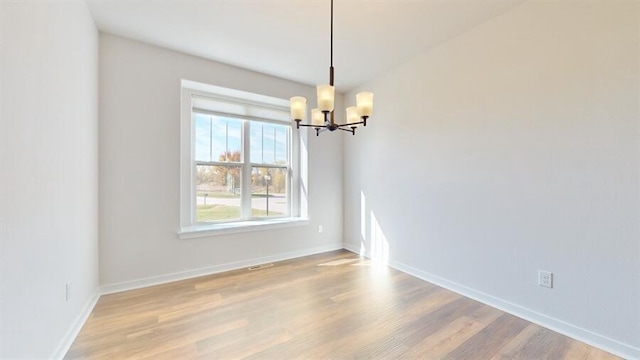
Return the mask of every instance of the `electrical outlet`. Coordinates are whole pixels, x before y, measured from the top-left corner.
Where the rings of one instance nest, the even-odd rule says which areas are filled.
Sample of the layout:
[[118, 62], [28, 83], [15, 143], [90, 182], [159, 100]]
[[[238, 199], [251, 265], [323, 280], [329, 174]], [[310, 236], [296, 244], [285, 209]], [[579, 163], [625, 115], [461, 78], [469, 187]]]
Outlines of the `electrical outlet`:
[[66, 282], [65, 293], [65, 299], [66, 301], [70, 301], [71, 295], [72, 284], [73, 283], [69, 282], [67, 284]]
[[323, 233], [323, 227], [322, 225], [318, 225], [317, 231], [319, 232], [317, 233]]
[[553, 288], [553, 273], [548, 271], [540, 270], [538, 272], [538, 285], [544, 287]]

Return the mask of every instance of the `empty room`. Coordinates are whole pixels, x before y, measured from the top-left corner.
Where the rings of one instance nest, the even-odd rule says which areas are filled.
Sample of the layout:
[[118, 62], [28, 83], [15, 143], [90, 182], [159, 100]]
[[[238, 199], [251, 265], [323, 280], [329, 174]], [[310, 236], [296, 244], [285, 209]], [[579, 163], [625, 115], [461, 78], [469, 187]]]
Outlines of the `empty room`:
[[640, 0], [0, 0], [0, 359], [640, 359]]

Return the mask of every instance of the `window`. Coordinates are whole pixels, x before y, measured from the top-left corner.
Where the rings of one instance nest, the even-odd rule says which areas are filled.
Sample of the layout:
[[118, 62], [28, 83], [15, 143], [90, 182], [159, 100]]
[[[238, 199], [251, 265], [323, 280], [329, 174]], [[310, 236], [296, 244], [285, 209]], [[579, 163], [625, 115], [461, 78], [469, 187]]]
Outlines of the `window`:
[[[289, 174], [291, 170], [289, 151], [290, 126], [240, 119], [228, 116], [209, 115], [193, 111], [195, 126], [195, 159], [194, 164], [196, 168], [195, 195], [195, 206], [196, 222], [225, 222], [237, 220], [288, 216], [290, 212], [290, 197]], [[250, 197], [250, 209], [243, 209], [243, 197]], [[247, 179], [250, 191], [246, 191], [242, 179]], [[249, 143], [249, 153], [245, 152], [244, 142]]]
[[279, 99], [201, 84], [183, 80], [182, 98], [181, 189], [181, 219], [182, 233], [221, 229], [225, 230], [285, 223], [301, 219], [301, 201], [299, 161], [299, 138], [293, 136], [287, 100]]

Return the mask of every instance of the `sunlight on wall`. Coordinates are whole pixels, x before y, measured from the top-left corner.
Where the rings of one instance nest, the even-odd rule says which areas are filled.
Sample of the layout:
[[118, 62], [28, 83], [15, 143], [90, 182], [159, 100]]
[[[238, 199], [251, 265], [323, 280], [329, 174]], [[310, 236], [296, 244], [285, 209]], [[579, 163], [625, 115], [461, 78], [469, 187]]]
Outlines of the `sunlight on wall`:
[[376, 262], [385, 265], [388, 263], [389, 255], [389, 245], [386, 237], [379, 224], [373, 211], [371, 211], [371, 258]]
[[366, 202], [364, 193], [361, 190], [361, 206], [360, 210], [361, 214], [361, 229], [360, 254], [361, 256], [365, 254], [366, 250], [365, 242], [366, 240]]
[[[370, 258], [375, 264], [386, 265], [388, 264], [389, 256], [389, 243], [373, 211], [370, 211], [370, 217], [367, 219], [368, 210], [366, 206], [366, 199], [365, 194], [361, 191], [360, 196], [361, 200], [360, 205], [360, 230], [361, 234], [359, 254]], [[369, 224], [370, 226], [369, 239], [367, 236], [367, 230]]]

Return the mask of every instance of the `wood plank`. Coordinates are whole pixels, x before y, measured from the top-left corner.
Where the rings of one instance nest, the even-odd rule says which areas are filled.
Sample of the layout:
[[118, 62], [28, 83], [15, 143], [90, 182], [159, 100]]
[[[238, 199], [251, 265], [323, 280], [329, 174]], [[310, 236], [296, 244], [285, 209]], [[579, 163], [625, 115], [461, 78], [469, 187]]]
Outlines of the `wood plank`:
[[[482, 330], [444, 357], [446, 359], [481, 358], [483, 359], [490, 358], [497, 353], [513, 337], [520, 333], [529, 323], [526, 321], [509, 314], [503, 314], [484, 328]], [[538, 349], [544, 351], [544, 349]]]
[[65, 359], [213, 359], [217, 358], [280, 359], [358, 358], [465, 359], [545, 358], [552, 359], [617, 359], [607, 353], [393, 269], [382, 267], [347, 251], [335, 251], [276, 263], [271, 267], [253, 271], [243, 269], [104, 296], [100, 300], [67, 354]]
[[611, 355], [604, 351], [581, 342], [577, 341], [570, 341], [570, 343], [565, 354], [565, 359], [586, 360], [599, 360], [610, 359]]
[[492, 357], [491, 360], [496, 360], [508, 358], [511, 358], [513, 354], [525, 344], [539, 331], [540, 327], [534, 324], [530, 324], [518, 334], [510, 339], [499, 351], [499, 352]]

